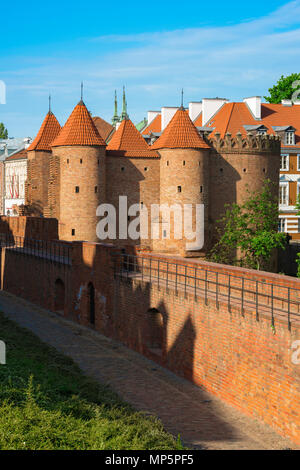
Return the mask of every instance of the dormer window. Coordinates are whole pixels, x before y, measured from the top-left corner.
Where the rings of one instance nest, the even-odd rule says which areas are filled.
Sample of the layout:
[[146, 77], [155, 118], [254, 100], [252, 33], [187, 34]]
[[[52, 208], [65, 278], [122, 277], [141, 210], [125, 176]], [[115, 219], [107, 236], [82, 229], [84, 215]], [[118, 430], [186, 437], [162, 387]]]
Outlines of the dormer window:
[[290, 130], [285, 132], [285, 145], [295, 145], [295, 132], [292, 130]]

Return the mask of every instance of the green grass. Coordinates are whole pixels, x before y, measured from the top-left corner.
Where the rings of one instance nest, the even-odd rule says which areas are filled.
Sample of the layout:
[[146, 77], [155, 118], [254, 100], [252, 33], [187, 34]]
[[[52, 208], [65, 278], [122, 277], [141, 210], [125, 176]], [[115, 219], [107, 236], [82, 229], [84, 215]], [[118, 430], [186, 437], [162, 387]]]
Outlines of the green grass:
[[73, 361], [42, 342], [34, 335], [6, 318], [0, 312], [0, 339], [5, 341], [7, 349], [7, 365], [0, 365], [0, 449], [45, 449], [49, 450], [66, 449], [75, 449], [79, 450], [92, 449], [102, 450], [106, 449], [149, 450], [160, 449], [164, 450], [183, 449], [180, 438], [176, 440], [164, 430], [160, 421], [136, 411], [129, 405], [121, 401], [119, 397], [107, 387], [100, 385], [83, 374]]

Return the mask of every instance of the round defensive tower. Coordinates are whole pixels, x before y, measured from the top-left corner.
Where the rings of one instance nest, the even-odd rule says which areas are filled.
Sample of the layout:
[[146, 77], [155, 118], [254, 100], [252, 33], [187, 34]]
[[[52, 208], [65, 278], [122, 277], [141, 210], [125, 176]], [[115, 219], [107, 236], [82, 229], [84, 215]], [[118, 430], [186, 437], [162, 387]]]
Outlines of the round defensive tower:
[[[209, 180], [209, 163], [210, 147], [200, 136], [196, 128], [192, 122], [186, 110], [180, 107], [160, 137], [151, 148], [158, 150], [161, 158], [160, 163], [160, 207], [165, 204], [170, 207], [178, 204], [182, 209], [182, 237], [178, 240], [176, 232], [180, 225], [180, 218], [176, 217], [177, 223], [172, 216], [170, 220], [170, 234], [168, 228], [168, 219], [161, 213], [160, 221], [160, 239], [153, 243], [153, 247], [159, 251], [179, 253], [185, 256], [202, 256], [206, 250], [208, 230]], [[190, 232], [196, 232], [196, 217], [198, 217], [200, 232], [203, 231], [204, 239], [200, 236], [204, 243], [201, 247], [195, 240], [190, 240], [186, 235]], [[184, 208], [185, 204], [192, 207], [191, 219]], [[196, 212], [197, 207], [203, 207], [204, 213], [200, 212]], [[188, 219], [184, 220], [187, 213]]]
[[58, 135], [61, 129], [61, 127], [54, 114], [49, 110], [36, 137], [27, 150], [28, 165], [27, 168], [26, 195], [26, 199], [27, 213], [34, 216], [45, 216], [45, 209], [48, 204], [48, 184], [50, 173], [51, 144]]
[[278, 196], [279, 186], [280, 156], [280, 138], [273, 136], [254, 136], [250, 134], [244, 137], [239, 132], [234, 138], [228, 133], [222, 138], [217, 132], [210, 142], [213, 148], [211, 155], [210, 203], [210, 217], [213, 225], [224, 213], [224, 205], [235, 203], [242, 204], [249, 196], [249, 192], [260, 192], [266, 179], [272, 182], [272, 190], [275, 196]]
[[82, 99], [75, 108], [58, 136], [52, 143], [52, 151], [56, 169], [55, 184], [55, 197], [56, 203], [55, 214], [59, 221], [59, 238], [71, 241], [77, 240], [98, 241], [96, 230], [97, 221], [96, 210], [99, 205], [105, 201], [105, 188], [106, 184], [105, 171], [105, 157], [106, 143], [100, 135]]

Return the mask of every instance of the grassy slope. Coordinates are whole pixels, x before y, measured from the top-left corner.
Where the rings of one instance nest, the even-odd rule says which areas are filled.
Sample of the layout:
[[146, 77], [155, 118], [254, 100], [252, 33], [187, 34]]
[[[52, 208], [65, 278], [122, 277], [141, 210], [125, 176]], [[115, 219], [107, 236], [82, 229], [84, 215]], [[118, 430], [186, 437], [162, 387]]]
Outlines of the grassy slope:
[[0, 339], [5, 341], [7, 349], [7, 365], [0, 365], [0, 449], [115, 449], [182, 449], [181, 443], [175, 441], [172, 436], [164, 431], [161, 422], [137, 412], [121, 400], [108, 388], [100, 385], [83, 375], [73, 361], [40, 341], [36, 336], [7, 319], [0, 312]]

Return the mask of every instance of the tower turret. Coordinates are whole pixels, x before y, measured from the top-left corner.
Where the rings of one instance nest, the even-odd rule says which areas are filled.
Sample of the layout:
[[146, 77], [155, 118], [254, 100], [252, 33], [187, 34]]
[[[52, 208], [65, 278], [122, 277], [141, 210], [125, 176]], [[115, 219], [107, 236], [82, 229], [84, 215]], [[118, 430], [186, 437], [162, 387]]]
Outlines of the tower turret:
[[122, 109], [121, 120], [126, 119], [128, 119], [127, 108], [127, 104], [125, 90], [125, 86], [123, 86], [123, 98]]
[[118, 110], [117, 97], [117, 93], [115, 89], [115, 93], [114, 110], [114, 114], [112, 119], [112, 123], [115, 128], [117, 124], [120, 120], [120, 119], [118, 115]]
[[[181, 207], [182, 223], [182, 237], [178, 238], [179, 225], [181, 222], [180, 218], [171, 215], [170, 222], [162, 213], [159, 219], [161, 239], [154, 244], [155, 249], [170, 252], [179, 252], [183, 255], [192, 256], [197, 256], [206, 249], [208, 226], [209, 182], [209, 161], [210, 147], [200, 136], [185, 109], [181, 107], [177, 111], [160, 137], [151, 148], [158, 150], [161, 157], [160, 164], [160, 205], [166, 205], [170, 208], [174, 205]], [[199, 207], [198, 221], [201, 214], [204, 205], [204, 246], [199, 248], [196, 243], [192, 248], [193, 240], [189, 239], [191, 232], [196, 232], [196, 208]], [[188, 208], [183, 206], [188, 204], [192, 211], [190, 215], [185, 213]], [[203, 221], [200, 217], [201, 229], [203, 231]]]
[[62, 240], [80, 240], [97, 241], [96, 230], [97, 219], [96, 212], [97, 206], [105, 201], [105, 153], [106, 143], [100, 135], [91, 116], [82, 100], [76, 106], [59, 134], [52, 144], [53, 157], [51, 168], [51, 188], [49, 200], [49, 214], [59, 219], [59, 235]]
[[26, 195], [26, 204], [29, 214], [37, 216], [43, 216], [48, 203], [48, 183], [50, 174], [51, 144], [62, 128], [51, 110], [50, 97], [49, 98], [49, 110], [36, 137], [27, 150], [28, 161], [27, 172], [27, 178], [25, 191]]

